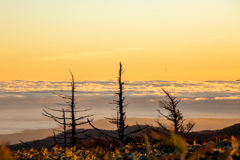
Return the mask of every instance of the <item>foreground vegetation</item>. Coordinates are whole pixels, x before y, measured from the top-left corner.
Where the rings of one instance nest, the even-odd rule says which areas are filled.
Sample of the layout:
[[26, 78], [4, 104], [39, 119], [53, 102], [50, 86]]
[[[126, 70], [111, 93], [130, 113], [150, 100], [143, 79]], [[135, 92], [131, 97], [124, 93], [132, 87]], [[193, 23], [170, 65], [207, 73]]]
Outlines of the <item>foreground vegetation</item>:
[[29, 159], [35, 160], [44, 159], [49, 160], [53, 159], [66, 160], [64, 159], [83, 160], [87, 160], [94, 159], [92, 160], [102, 159], [106, 160], [123, 159], [131, 160], [132, 159], [139, 160], [143, 160], [147, 159], [152, 160], [157, 159], [155, 160], [162, 159], [164, 160], [169, 159], [177, 159], [181, 160], [185, 159], [190, 160], [198, 160], [209, 159], [213, 160], [218, 159], [222, 160], [227, 159], [231, 160], [234, 159], [240, 159], [239, 152], [239, 144], [238, 140], [233, 137], [230, 139], [226, 139], [206, 142], [202, 144], [197, 144], [193, 140], [193, 144], [189, 144], [179, 135], [174, 132], [171, 132], [172, 137], [171, 139], [163, 138], [159, 138], [159, 142], [152, 144], [146, 138], [144, 143], [129, 144], [122, 147], [113, 149], [114, 148], [110, 145], [108, 149], [102, 149], [101, 147], [91, 148], [84, 148], [76, 149], [76, 147], [68, 149], [58, 148], [57, 146], [53, 147], [51, 151], [49, 151], [45, 148], [43, 148], [39, 151], [35, 149], [26, 150], [24, 149], [12, 152], [10, 152], [5, 144], [2, 144], [0, 151], [0, 160], [7, 160], [14, 159], [12, 160]]

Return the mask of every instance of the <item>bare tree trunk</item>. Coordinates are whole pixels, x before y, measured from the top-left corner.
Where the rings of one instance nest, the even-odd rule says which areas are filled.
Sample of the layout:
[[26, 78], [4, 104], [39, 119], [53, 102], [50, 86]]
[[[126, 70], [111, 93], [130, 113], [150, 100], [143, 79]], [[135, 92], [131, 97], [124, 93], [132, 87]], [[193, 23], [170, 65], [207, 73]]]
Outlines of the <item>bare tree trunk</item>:
[[71, 72], [72, 78], [72, 85], [71, 83], [72, 89], [71, 104], [71, 110], [72, 124], [71, 123], [72, 127], [72, 147], [76, 146], [75, 145], [75, 137], [76, 139], [75, 135], [76, 131], [74, 130], [76, 130], [75, 119], [74, 106], [75, 108], [75, 99], [74, 94], [75, 88], [74, 84], [75, 86], [74, 78]]
[[121, 141], [122, 145], [123, 144], [124, 138], [124, 126], [125, 128], [124, 120], [124, 116], [125, 112], [123, 112], [123, 96], [122, 98], [123, 90], [123, 86], [124, 82], [121, 81], [122, 71], [122, 65], [120, 62], [119, 76], [118, 80], [119, 84], [119, 105], [120, 121], [120, 133], [119, 137]]
[[65, 113], [64, 109], [62, 109], [63, 111], [63, 115], [64, 123], [63, 121], [64, 125], [63, 123], [64, 129], [64, 148], [65, 150], [67, 146], [67, 142], [66, 139], [67, 141], [67, 137], [66, 134], [67, 136], [66, 128], [66, 124]]

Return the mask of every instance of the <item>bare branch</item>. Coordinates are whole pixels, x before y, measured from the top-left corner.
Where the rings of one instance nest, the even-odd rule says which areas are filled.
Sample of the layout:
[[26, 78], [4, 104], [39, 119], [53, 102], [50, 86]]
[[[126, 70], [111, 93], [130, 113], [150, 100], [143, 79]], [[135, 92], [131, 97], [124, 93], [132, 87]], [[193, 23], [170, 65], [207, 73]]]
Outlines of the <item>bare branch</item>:
[[[91, 107], [90, 109], [81, 110], [77, 110], [74, 112], [85, 112], [91, 110]], [[77, 108], [76, 107], [76, 109], [77, 109]]]
[[76, 119], [74, 120], [76, 121], [80, 120], [93, 116], [94, 114], [91, 115], [83, 116]]
[[[61, 118], [61, 117], [57, 117], [52, 115], [53, 115], [45, 111], [44, 109], [42, 109], [46, 113], [46, 115], [45, 114], [42, 115], [49, 117], [49, 118], [53, 118], [53, 119], [64, 119], [64, 118]], [[71, 119], [71, 118], [65, 118], [65, 119]], [[47, 115], [48, 115], [48, 116]]]
[[30, 148], [28, 149], [32, 148], [33, 148], [33, 147], [26, 143], [20, 140], [19, 141], [28, 147]]
[[[85, 130], [76, 132], [78, 134], [84, 133], [88, 131], [89, 130]], [[88, 122], [87, 121], [87, 123], [88, 123]]]
[[93, 122], [93, 118], [91, 121], [89, 119], [87, 119], [89, 124], [96, 130], [100, 132], [102, 134], [112, 138], [116, 139], [116, 137], [109, 135], [103, 132], [99, 129], [94, 126], [93, 126], [91, 122], [92, 120]]
[[137, 124], [139, 128], [140, 129], [137, 129], [133, 131], [126, 134], [125, 136], [128, 136], [135, 133], [145, 130], [147, 127], [144, 127], [142, 128]]

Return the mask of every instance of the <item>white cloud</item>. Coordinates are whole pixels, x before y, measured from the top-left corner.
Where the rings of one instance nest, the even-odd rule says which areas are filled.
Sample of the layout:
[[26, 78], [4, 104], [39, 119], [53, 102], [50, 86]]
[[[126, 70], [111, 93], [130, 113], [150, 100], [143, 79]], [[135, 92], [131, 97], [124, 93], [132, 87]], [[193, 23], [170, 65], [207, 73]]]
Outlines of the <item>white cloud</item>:
[[210, 100], [212, 98], [208, 98], [198, 97], [200, 98], [196, 98], [194, 99], [198, 101], [203, 100]]
[[216, 100], [220, 100], [231, 99], [229, 100], [233, 99], [232, 100], [236, 99], [240, 99], [240, 96], [230, 96], [228, 97], [215, 97]]
[[218, 36], [208, 37], [208, 39], [217, 39], [228, 38], [230, 36], [223, 35], [222, 36]]
[[123, 48], [115, 49], [113, 50], [124, 51], [129, 51], [138, 50], [151, 49], [151, 48], [135, 47], [131, 47], [127, 48]]

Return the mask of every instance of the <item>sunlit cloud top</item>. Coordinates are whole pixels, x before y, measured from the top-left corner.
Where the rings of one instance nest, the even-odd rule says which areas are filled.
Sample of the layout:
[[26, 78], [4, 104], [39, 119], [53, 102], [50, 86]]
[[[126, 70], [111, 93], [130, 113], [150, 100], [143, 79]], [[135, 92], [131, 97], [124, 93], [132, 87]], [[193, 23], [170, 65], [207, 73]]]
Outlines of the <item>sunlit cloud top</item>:
[[[152, 97], [160, 97], [165, 96], [161, 89], [163, 88], [167, 91], [183, 100], [190, 99], [200, 100], [213, 99], [240, 99], [240, 81], [202, 81], [204, 82], [196, 81], [172, 81], [155, 80], [151, 81], [126, 81], [124, 86], [125, 96], [138, 97], [143, 96]], [[19, 97], [26, 96], [36, 97], [41, 96], [53, 96], [52, 92], [62, 92], [66, 93], [70, 91], [70, 81], [38, 81], [16, 80], [10, 81], [0, 81], [0, 97], [11, 96]], [[86, 80], [84, 81], [76, 81], [76, 95], [79, 96], [83, 95], [94, 96], [98, 95], [101, 96], [107, 96], [112, 95], [116, 92], [118, 88], [116, 80]]]

